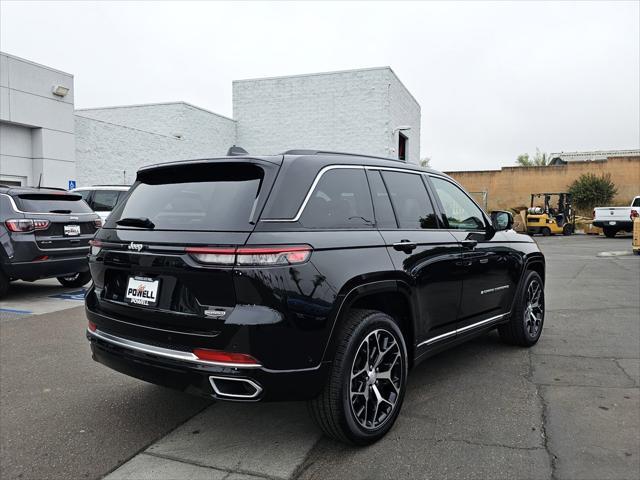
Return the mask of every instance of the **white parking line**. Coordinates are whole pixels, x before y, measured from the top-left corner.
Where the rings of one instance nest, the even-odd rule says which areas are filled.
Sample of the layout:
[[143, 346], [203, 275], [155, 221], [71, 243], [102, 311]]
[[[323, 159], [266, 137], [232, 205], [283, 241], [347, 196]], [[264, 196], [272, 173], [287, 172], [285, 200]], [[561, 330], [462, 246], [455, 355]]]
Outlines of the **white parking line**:
[[105, 480], [143, 479], [166, 480], [178, 478], [237, 479], [262, 478], [290, 480], [320, 437], [320, 432], [308, 416], [304, 403], [266, 403], [245, 404], [219, 402], [199, 414], [108, 475]]

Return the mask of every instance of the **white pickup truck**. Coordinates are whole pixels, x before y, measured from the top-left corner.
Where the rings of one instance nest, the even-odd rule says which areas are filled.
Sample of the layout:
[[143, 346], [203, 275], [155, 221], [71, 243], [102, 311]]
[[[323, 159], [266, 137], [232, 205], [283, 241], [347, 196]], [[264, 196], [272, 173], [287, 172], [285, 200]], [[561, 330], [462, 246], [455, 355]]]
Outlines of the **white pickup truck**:
[[593, 225], [602, 228], [606, 237], [614, 238], [618, 231], [632, 232], [633, 228], [633, 218], [640, 216], [640, 196], [636, 196], [629, 207], [599, 207], [594, 209], [593, 214]]

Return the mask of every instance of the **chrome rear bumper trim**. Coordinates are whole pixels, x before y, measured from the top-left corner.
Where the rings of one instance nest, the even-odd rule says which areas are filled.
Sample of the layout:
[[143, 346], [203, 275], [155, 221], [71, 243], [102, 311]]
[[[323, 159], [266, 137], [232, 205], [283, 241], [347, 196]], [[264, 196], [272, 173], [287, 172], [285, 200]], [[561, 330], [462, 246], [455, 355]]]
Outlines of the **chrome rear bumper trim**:
[[168, 359], [186, 362], [198, 365], [217, 366], [233, 368], [252, 369], [263, 367], [259, 364], [243, 364], [218, 362], [201, 360], [196, 355], [191, 352], [182, 351], [165, 348], [138, 342], [117, 336], [98, 330], [93, 331], [87, 329], [88, 335], [120, 347], [155, 356]]

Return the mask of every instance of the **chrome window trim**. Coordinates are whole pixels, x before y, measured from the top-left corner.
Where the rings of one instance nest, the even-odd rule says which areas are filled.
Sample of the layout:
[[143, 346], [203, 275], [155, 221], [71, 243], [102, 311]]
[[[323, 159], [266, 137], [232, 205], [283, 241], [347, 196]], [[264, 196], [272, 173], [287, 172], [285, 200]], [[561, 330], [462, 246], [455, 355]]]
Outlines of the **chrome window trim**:
[[326, 172], [337, 169], [349, 169], [364, 170], [365, 167], [361, 165], [330, 165], [324, 167], [318, 172], [301, 205], [296, 215], [292, 218], [268, 219], [261, 219], [260, 222], [295, 222], [299, 220], [318, 183]]
[[87, 334], [106, 342], [116, 345], [120, 347], [155, 356], [168, 359], [182, 361], [193, 364], [247, 369], [262, 368], [261, 364], [245, 364], [229, 363], [201, 360], [193, 353], [165, 348], [134, 341], [120, 337], [98, 330], [92, 331], [87, 328]]
[[94, 212], [74, 213], [65, 214], [67, 213], [43, 212], [33, 212], [23, 211], [18, 208], [12, 196], [5, 193], [0, 193], [0, 195], [6, 196], [8, 198], [13, 210], [17, 213], [32, 215], [60, 215], [69, 216], [92, 215], [98, 215]]
[[457, 329], [451, 331], [428, 339], [420, 343], [416, 347], [418, 348], [422, 346], [427, 346], [450, 337], [473, 329], [478, 328], [491, 323], [499, 320], [507, 316], [508, 312], [503, 314], [497, 315], [464, 327]]
[[294, 222], [298, 221], [304, 212], [304, 210], [320, 180], [326, 172], [336, 169], [378, 170], [395, 171], [406, 173], [409, 173], [419, 175], [423, 175], [428, 172], [417, 170], [389, 167], [358, 165], [348, 165], [341, 164], [337, 165], [331, 165], [323, 167], [317, 174], [302, 203], [299, 209], [294, 217], [290, 218], [260, 219], [260, 222]]

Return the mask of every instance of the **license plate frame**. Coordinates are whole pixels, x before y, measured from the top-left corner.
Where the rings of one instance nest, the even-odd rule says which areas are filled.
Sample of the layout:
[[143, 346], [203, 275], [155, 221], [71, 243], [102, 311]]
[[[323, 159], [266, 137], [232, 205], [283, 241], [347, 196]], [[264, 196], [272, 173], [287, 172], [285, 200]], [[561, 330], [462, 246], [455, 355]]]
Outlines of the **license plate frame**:
[[155, 307], [158, 305], [160, 280], [147, 277], [139, 276], [128, 276], [127, 286], [124, 301], [132, 305], [146, 307]]
[[81, 235], [81, 229], [80, 225], [76, 224], [67, 224], [69, 225], [64, 225], [63, 230], [64, 236], [67, 237], [76, 237]]

